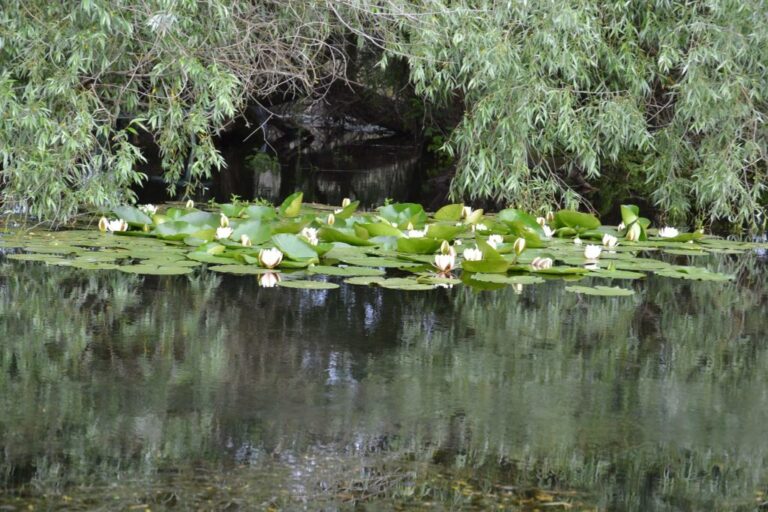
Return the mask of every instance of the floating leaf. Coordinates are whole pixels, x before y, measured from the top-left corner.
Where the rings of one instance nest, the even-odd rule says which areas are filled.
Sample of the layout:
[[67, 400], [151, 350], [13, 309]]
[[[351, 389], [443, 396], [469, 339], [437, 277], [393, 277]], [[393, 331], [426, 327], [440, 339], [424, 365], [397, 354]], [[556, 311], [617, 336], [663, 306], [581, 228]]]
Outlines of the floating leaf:
[[596, 229], [602, 225], [595, 215], [571, 210], [562, 210], [555, 213], [555, 219], [554, 223], [556, 228], [570, 228], [580, 232], [583, 231]]
[[318, 274], [334, 276], [381, 276], [386, 273], [382, 270], [375, 268], [355, 266], [344, 267], [324, 266], [317, 265], [309, 268], [308, 270], [310, 274]]
[[141, 227], [145, 225], [152, 225], [153, 223], [151, 218], [139, 209], [128, 205], [124, 205], [113, 208], [112, 211], [117, 217], [123, 219], [130, 225]]
[[331, 242], [342, 242], [350, 245], [361, 246], [368, 246], [375, 245], [374, 243], [363, 239], [352, 233], [351, 230], [345, 229], [344, 231], [326, 226], [321, 228], [318, 233], [319, 238]]
[[600, 296], [630, 296], [634, 294], [634, 291], [630, 289], [626, 289], [618, 287], [611, 287], [598, 285], [593, 287], [575, 285], [565, 287], [566, 291], [580, 294]]
[[625, 270], [609, 269], [599, 269], [590, 270], [587, 276], [590, 277], [598, 277], [614, 279], [637, 279], [644, 278], [646, 274], [638, 272], [634, 272]]
[[423, 238], [401, 238], [397, 239], [397, 250], [403, 252], [413, 254], [431, 254], [437, 251], [440, 247], [442, 241], [434, 239], [421, 237]]
[[308, 260], [315, 261], [319, 261], [318, 256], [312, 246], [296, 235], [288, 234], [277, 234], [272, 237], [272, 241], [276, 247], [291, 259], [298, 261], [304, 261]]
[[425, 291], [434, 289], [434, 285], [422, 283], [418, 282], [416, 279], [408, 278], [390, 278], [378, 281], [374, 284], [384, 288], [411, 291]]
[[379, 208], [379, 215], [391, 223], [395, 223], [400, 227], [404, 228], [409, 224], [416, 226], [423, 225], [427, 220], [427, 215], [423, 208], [420, 204], [412, 203], [396, 203], [384, 206]]
[[280, 270], [263, 268], [254, 265], [226, 264], [224, 265], [214, 265], [207, 268], [212, 271], [221, 273], [225, 273], [241, 275], [255, 275], [269, 273], [276, 273]]
[[353, 285], [361, 285], [365, 286], [369, 285], [376, 284], [384, 280], [384, 277], [376, 277], [361, 276], [357, 277], [352, 277], [344, 280], [345, 283]]
[[128, 273], [147, 275], [181, 275], [193, 273], [193, 268], [178, 266], [159, 266], [140, 264], [135, 265], [131, 265], [117, 266], [118, 270]]
[[435, 220], [442, 221], [450, 221], [455, 222], [460, 220], [462, 215], [464, 204], [450, 204], [444, 206], [435, 212], [434, 216]]
[[289, 217], [295, 217], [299, 215], [303, 198], [303, 192], [295, 192], [286, 198], [281, 205], [279, 209], [282, 216]]
[[397, 268], [418, 266], [421, 264], [413, 262], [400, 260], [392, 258], [374, 257], [342, 257], [340, 260], [351, 265], [370, 267]]
[[521, 275], [511, 276], [495, 274], [488, 274], [478, 273], [471, 276], [472, 280], [487, 282], [513, 285], [515, 284], [528, 285], [546, 282], [543, 278], [537, 276], [527, 275]]
[[734, 279], [734, 276], [710, 271], [707, 269], [699, 267], [678, 266], [657, 270], [653, 273], [660, 276], [682, 279], [708, 281], [728, 281]]

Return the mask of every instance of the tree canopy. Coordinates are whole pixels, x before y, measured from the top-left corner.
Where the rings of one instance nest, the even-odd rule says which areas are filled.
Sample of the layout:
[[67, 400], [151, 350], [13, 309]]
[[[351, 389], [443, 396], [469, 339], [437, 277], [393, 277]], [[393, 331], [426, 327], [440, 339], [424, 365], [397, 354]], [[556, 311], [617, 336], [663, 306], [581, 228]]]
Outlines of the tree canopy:
[[4, 204], [43, 218], [66, 219], [80, 208], [106, 207], [132, 198], [131, 187], [141, 181], [141, 153], [131, 137], [134, 130], [150, 132], [160, 147], [167, 181], [173, 185], [188, 166], [192, 184], [224, 165], [213, 138], [251, 102], [272, 94], [310, 94], [346, 76], [350, 40], [380, 52], [383, 67], [393, 57], [407, 59], [414, 88], [432, 108], [459, 102], [465, 114], [444, 148], [457, 159], [451, 190], [454, 198], [483, 199], [530, 208], [585, 203], [573, 182], [588, 182], [607, 193], [644, 195], [672, 220], [718, 220], [757, 225], [766, 206], [768, 39], [765, 1], [605, 0], [536, 1], [424, 0], [420, 2], [357, 0], [315, 2], [266, 0], [251, 2], [179, 0], [128, 1], [84, 0], [78, 3], [8, 0], [0, 12], [0, 183]]

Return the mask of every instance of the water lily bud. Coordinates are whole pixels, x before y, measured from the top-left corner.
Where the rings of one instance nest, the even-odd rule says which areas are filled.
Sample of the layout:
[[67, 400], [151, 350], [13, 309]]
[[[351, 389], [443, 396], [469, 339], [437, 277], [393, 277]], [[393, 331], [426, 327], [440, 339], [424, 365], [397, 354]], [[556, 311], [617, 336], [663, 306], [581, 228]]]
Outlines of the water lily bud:
[[543, 217], [538, 217], [537, 216], [536, 221], [542, 227], [546, 225], [547, 223], [546, 219]]
[[279, 249], [275, 248], [261, 250], [258, 255], [259, 261], [263, 267], [271, 269], [279, 265], [283, 258], [283, 254]]
[[351, 202], [350, 198], [344, 198], [341, 204], [342, 208], [345, 208], [351, 204]]
[[186, 201], [185, 206], [186, 209], [190, 209], [194, 208], [195, 204], [193, 200], [191, 199], [190, 199]]
[[103, 233], [107, 231], [108, 230], [108, 226], [109, 220], [105, 217], [101, 217], [99, 220], [98, 225], [98, 229]]
[[461, 214], [461, 218], [469, 218], [473, 211], [471, 207], [469, 206], [463, 206]]
[[518, 238], [514, 241], [513, 248], [514, 250], [517, 255], [520, 255], [524, 250], [526, 246], [526, 240], [523, 238]]
[[550, 258], [537, 257], [531, 262], [531, 266], [533, 270], [545, 270], [551, 268], [553, 265], [553, 260]]
[[585, 248], [584, 253], [585, 258], [589, 260], [596, 260], [600, 255], [602, 251], [601, 247], [597, 245], [588, 244]]
[[220, 227], [228, 227], [229, 225], [229, 220], [227, 216], [223, 213], [221, 213], [220, 216]]
[[463, 256], [466, 261], [481, 261], [483, 257], [482, 253], [479, 249], [475, 248], [468, 248], [463, 251]]
[[554, 212], [550, 211], [546, 213], [546, 219], [547, 223], [551, 223], [554, 222], [555, 218], [555, 216]]
[[327, 218], [327, 224], [329, 225], [333, 225], [335, 222], [335, 215], [332, 213], [330, 213]]
[[231, 236], [233, 231], [232, 228], [228, 227], [220, 227], [216, 229], [215, 238], [220, 240], [227, 239]]
[[454, 268], [455, 264], [455, 256], [451, 254], [439, 254], [434, 256], [434, 266], [443, 273], [448, 272]]
[[664, 227], [658, 230], [658, 236], [664, 238], [671, 238], [675, 237], [679, 235], [679, 231], [676, 228], [672, 227]]
[[639, 224], [635, 221], [629, 228], [625, 236], [626, 240], [631, 241], [638, 241], [641, 235], [641, 228]]
[[260, 286], [266, 288], [270, 288], [274, 287], [279, 283], [281, 279], [280, 274], [273, 272], [267, 272], [260, 275], [258, 281]]
[[617, 226], [617, 230], [619, 231], [623, 231], [625, 229], [625, 225], [624, 222], [622, 222]]
[[443, 240], [440, 249], [441, 254], [446, 255], [444, 254], [449, 254], [451, 249], [450, 245], [447, 240]]
[[241, 245], [245, 247], [250, 247], [253, 245], [251, 240], [247, 234], [242, 234], [240, 238]]
[[614, 236], [607, 233], [603, 235], [602, 241], [603, 245], [608, 248], [612, 248], [616, 246], [618, 243], [618, 239]]

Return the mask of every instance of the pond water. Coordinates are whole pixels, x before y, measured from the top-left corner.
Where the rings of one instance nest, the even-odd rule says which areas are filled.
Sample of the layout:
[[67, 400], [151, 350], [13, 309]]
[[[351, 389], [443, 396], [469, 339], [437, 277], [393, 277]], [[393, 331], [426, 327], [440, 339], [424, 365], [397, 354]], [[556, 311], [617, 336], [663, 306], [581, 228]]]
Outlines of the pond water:
[[695, 282], [651, 276], [628, 284], [637, 292], [631, 297], [592, 297], [566, 293], [561, 279], [526, 288], [478, 292], [467, 286], [416, 293], [346, 285], [336, 290], [259, 289], [255, 276], [229, 276], [198, 269], [193, 276], [140, 276], [111, 271], [92, 272], [0, 258], [0, 510], [52, 509], [83, 510], [390, 510], [394, 508], [448, 510], [516, 509], [657, 510], [754, 510], [768, 501], [768, 269], [765, 254], [755, 250], [747, 254], [696, 257], [696, 264], [739, 276], [736, 282]]

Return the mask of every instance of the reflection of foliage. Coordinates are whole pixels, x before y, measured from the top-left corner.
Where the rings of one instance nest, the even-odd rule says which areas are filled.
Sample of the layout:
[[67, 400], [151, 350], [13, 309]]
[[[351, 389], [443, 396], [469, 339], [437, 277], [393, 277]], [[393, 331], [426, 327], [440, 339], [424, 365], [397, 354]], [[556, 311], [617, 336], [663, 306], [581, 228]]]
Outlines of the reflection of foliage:
[[[180, 492], [180, 503], [196, 502], [201, 482], [215, 486], [216, 499], [234, 495], [248, 503], [262, 503], [269, 489], [332, 500], [343, 494], [398, 500], [433, 499], [443, 503], [501, 495], [493, 482], [524, 489], [530, 486], [583, 489], [601, 509], [665, 509], [678, 502], [690, 509], [731, 508], [766, 483], [764, 425], [768, 401], [764, 394], [768, 349], [763, 342], [764, 319], [768, 314], [763, 261], [754, 255], [708, 257], [713, 270], [740, 276], [735, 283], [690, 282], [650, 277], [631, 283], [636, 293], [628, 298], [582, 297], [566, 293], [559, 281], [527, 288], [519, 296], [511, 289], [476, 294], [467, 287], [420, 294], [347, 286], [333, 292], [259, 289], [253, 279], [201, 273], [192, 278], [139, 278], [114, 272], [85, 274], [64, 268], [17, 262], [0, 267], [0, 442], [5, 450], [0, 476], [6, 483], [25, 466], [43, 488], [120, 475], [123, 482], [154, 476], [159, 468], [172, 469], [161, 481]], [[226, 491], [220, 488], [222, 457], [236, 462]], [[452, 494], [453, 481], [440, 484], [433, 475], [443, 471], [468, 481]], [[93, 488], [97, 500], [127, 491], [123, 487]], [[183, 473], [190, 462], [212, 471], [208, 477]], [[149, 503], [160, 502], [162, 487], [144, 487]], [[249, 489], [238, 483], [259, 481]]]

